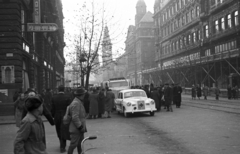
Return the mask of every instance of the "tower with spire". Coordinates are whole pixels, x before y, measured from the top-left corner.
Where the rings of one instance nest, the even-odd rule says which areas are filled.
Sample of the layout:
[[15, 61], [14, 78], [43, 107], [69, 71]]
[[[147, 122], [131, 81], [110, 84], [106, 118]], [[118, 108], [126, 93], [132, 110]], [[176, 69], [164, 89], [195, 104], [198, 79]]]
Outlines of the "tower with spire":
[[108, 27], [106, 26], [105, 26], [103, 39], [102, 44], [102, 54], [103, 66], [107, 64], [111, 61], [113, 60], [112, 55], [112, 45], [109, 33]]
[[136, 10], [135, 21], [135, 25], [137, 25], [146, 13], [147, 7], [144, 0], [138, 0], [137, 4], [136, 5]]

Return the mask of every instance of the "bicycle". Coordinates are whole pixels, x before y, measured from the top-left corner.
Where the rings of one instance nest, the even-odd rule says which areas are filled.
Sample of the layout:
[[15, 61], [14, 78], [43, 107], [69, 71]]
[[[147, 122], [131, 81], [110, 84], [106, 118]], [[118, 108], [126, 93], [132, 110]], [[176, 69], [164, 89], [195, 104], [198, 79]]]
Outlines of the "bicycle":
[[97, 136], [88, 136], [90, 137], [86, 137], [82, 140], [81, 145], [82, 153], [80, 154], [85, 154], [85, 153], [87, 150], [85, 152], [84, 147], [84, 142], [87, 140], [92, 140], [97, 139]]

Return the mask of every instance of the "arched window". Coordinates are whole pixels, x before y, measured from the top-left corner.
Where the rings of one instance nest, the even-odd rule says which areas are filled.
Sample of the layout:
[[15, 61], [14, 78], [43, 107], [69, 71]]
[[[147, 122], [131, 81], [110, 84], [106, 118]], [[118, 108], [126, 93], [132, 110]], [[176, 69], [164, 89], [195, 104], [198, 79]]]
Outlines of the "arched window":
[[228, 28], [231, 28], [232, 27], [231, 18], [231, 14], [228, 14], [227, 16], [227, 20]]
[[237, 26], [239, 25], [239, 16], [238, 11], [235, 11], [234, 14], [234, 25]]

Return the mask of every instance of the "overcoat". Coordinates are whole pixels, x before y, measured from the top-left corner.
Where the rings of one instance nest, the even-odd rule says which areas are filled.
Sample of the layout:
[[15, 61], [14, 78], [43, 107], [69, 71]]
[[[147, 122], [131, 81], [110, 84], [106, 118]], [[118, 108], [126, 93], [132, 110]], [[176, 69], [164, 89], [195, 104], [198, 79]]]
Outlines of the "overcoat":
[[158, 110], [160, 107], [160, 102], [161, 100], [160, 95], [157, 89], [155, 88], [153, 88], [150, 95], [150, 98], [154, 100], [155, 104], [155, 106]]
[[201, 97], [202, 96], [202, 92], [201, 87], [198, 87], [196, 88], [197, 92], [197, 97]]
[[[69, 110], [70, 114], [72, 119], [71, 120], [70, 124], [69, 129], [70, 134], [78, 134], [87, 132], [86, 123], [86, 112], [84, 107], [84, 103], [76, 97], [75, 97], [71, 104], [70, 103]], [[83, 128], [81, 133], [78, 128], [80, 127], [81, 125]]]
[[208, 87], [204, 86], [202, 92], [203, 90], [203, 96], [207, 96], [208, 94]]
[[172, 99], [176, 102], [181, 102], [182, 98], [181, 99], [182, 88], [179, 86], [175, 86], [173, 89], [173, 95], [174, 99]]
[[114, 102], [115, 96], [113, 92], [111, 91], [107, 91], [106, 94], [105, 109], [105, 111], [112, 111], [112, 109]]
[[89, 108], [89, 114], [92, 115], [98, 115], [98, 109], [99, 95], [97, 92], [92, 92], [94, 93], [90, 93], [89, 98], [90, 105]]
[[104, 114], [105, 110], [105, 106], [106, 96], [104, 95], [104, 91], [101, 90], [99, 93], [98, 109], [98, 111], [99, 114]]
[[172, 97], [172, 89], [170, 87], [166, 87], [165, 89], [164, 87], [164, 95], [165, 105], [171, 105]]
[[14, 103], [14, 111], [15, 115], [16, 125], [18, 127], [20, 127], [21, 122], [22, 118], [22, 116], [24, 108], [25, 99], [18, 98]]
[[192, 92], [192, 97], [195, 98], [196, 96], [196, 88], [194, 87], [193, 86], [191, 90]]
[[55, 124], [58, 137], [61, 138], [66, 139], [70, 139], [69, 128], [69, 126], [63, 124], [63, 116], [64, 116], [68, 105], [70, 105], [71, 101], [71, 97], [69, 95], [62, 93], [58, 93], [52, 97], [52, 108], [51, 112], [54, 119]]

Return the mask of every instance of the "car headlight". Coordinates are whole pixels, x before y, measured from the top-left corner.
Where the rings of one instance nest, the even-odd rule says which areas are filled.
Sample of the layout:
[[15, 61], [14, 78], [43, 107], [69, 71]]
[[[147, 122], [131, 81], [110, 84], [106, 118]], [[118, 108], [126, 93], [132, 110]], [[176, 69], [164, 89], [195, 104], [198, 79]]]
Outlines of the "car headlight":
[[155, 103], [152, 99], [151, 104], [155, 104]]
[[125, 105], [130, 106], [131, 106], [131, 103], [129, 102]]

